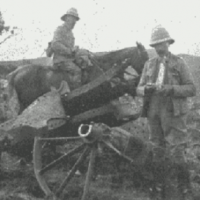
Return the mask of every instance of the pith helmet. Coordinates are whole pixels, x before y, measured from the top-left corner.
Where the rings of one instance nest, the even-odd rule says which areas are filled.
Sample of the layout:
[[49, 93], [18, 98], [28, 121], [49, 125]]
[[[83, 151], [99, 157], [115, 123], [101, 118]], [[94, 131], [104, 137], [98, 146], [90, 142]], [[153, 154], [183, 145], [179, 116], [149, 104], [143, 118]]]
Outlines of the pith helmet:
[[175, 40], [171, 38], [168, 32], [165, 28], [160, 25], [158, 26], [156, 26], [152, 31], [151, 37], [150, 46], [154, 47], [154, 45], [164, 42], [166, 42], [166, 41], [170, 43], [171, 44], [172, 44], [176, 41]]
[[68, 15], [75, 16], [73, 17], [77, 18], [78, 21], [80, 19], [78, 14], [77, 9], [73, 8], [71, 8], [65, 13], [67, 14], [65, 14], [61, 17], [61, 21], [62, 19], [64, 22], [64, 18]]

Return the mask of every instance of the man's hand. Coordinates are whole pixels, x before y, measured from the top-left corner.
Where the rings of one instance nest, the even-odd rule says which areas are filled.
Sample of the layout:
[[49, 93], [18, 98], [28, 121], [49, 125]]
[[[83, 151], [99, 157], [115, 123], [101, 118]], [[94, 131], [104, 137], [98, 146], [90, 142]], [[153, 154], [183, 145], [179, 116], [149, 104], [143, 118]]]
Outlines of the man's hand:
[[156, 90], [156, 85], [154, 84], [147, 84], [144, 89], [144, 93], [145, 95], [149, 95], [153, 94]]
[[162, 88], [158, 90], [158, 93], [164, 96], [169, 96], [173, 95], [174, 91], [173, 85], [164, 85], [161, 87]]

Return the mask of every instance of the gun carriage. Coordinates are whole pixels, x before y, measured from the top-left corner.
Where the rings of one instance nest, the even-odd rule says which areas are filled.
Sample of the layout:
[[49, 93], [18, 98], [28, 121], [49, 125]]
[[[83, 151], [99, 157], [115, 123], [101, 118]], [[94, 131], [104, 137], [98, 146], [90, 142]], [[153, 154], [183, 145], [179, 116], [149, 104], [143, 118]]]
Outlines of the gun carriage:
[[[34, 140], [33, 151], [33, 159], [35, 176], [41, 188], [48, 197], [53, 196], [56, 198], [61, 196], [63, 191], [69, 183], [74, 177], [77, 170], [88, 160], [87, 168], [85, 178], [85, 183], [83, 187], [82, 200], [87, 199], [88, 188], [93, 175], [98, 150], [105, 147], [133, 165], [142, 165], [146, 160], [148, 153], [148, 149], [143, 139], [132, 134], [119, 127], [124, 124], [139, 117], [139, 111], [137, 107], [131, 109], [131, 102], [123, 104], [119, 101], [119, 97], [128, 94], [135, 96], [135, 90], [144, 64], [148, 58], [147, 52], [141, 44], [137, 44], [137, 47], [128, 48], [120, 51], [106, 54], [95, 57], [95, 62], [100, 63], [103, 73], [86, 84], [68, 93], [63, 93], [58, 89], [53, 89], [38, 98], [19, 115], [14, 120], [10, 120], [1, 125], [1, 129], [5, 130], [14, 145], [28, 138], [32, 141]], [[63, 162], [65, 163], [75, 156], [76, 160], [67, 170], [66, 176], [56, 189], [52, 189], [48, 184], [48, 180], [44, 177], [46, 173], [51, 173], [51, 169]], [[59, 144], [70, 146], [69, 150], [59, 157], [47, 164], [44, 160], [43, 155], [43, 151], [46, 143]], [[123, 79], [122, 75], [128, 67], [131, 67], [139, 74], [130, 80]], [[115, 83], [116, 77], [119, 82]]]

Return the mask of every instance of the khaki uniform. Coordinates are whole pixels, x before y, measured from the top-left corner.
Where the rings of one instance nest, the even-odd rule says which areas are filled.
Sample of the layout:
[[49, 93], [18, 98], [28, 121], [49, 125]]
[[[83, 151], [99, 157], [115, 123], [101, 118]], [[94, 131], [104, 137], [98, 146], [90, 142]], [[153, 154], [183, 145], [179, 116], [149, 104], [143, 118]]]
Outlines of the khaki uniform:
[[[195, 95], [196, 91], [191, 75], [187, 66], [185, 62], [179, 57], [169, 53], [165, 61], [165, 67], [166, 67], [164, 80], [164, 84], [173, 85], [174, 91], [172, 96], [162, 96], [156, 92], [150, 96], [144, 98], [144, 107], [142, 115], [143, 117], [147, 117], [148, 119], [151, 134], [150, 139], [158, 145], [162, 145], [164, 140], [168, 142], [173, 145], [173, 144], [177, 144], [184, 135], [186, 128], [184, 121], [183, 121], [188, 110], [187, 97], [191, 97]], [[160, 64], [162, 61], [158, 56], [146, 62], [137, 90], [138, 95], [144, 95], [144, 89], [146, 84], [151, 84], [156, 82], [158, 74]], [[172, 130], [180, 131], [182, 133], [177, 133], [180, 138], [175, 140], [175, 133], [173, 133], [173, 137], [171, 134]]]
[[[191, 75], [187, 66], [183, 59], [170, 53], [169, 53], [164, 63], [165, 68], [165, 72], [163, 82], [164, 85], [173, 85], [173, 93], [168, 96], [163, 96], [155, 91], [152, 95], [148, 96], [144, 96], [144, 101], [142, 117], [147, 117], [150, 131], [150, 140], [155, 148], [153, 152], [155, 161], [161, 162], [165, 163], [165, 159], [166, 151], [171, 154], [171, 157], [175, 163], [179, 165], [178, 180], [179, 187], [183, 193], [184, 187], [189, 188], [189, 172], [188, 172], [184, 157], [184, 147], [182, 144], [187, 141], [187, 129], [185, 121], [188, 108], [187, 101], [187, 97], [191, 97], [195, 95], [196, 91]], [[156, 83], [158, 77], [160, 65], [163, 61], [158, 57], [156, 57], [146, 62], [137, 90], [138, 95], [144, 95], [144, 89], [146, 84], [151, 84]], [[163, 182], [164, 179], [162, 175], [160, 175]]]
[[75, 39], [71, 29], [70, 29], [66, 23], [57, 28], [54, 34], [54, 37], [51, 43], [52, 51], [53, 49], [53, 59], [54, 69], [60, 69], [64, 70], [68, 73], [69, 77], [69, 85], [72, 90], [76, 88], [81, 86], [81, 70], [74, 62], [73, 63], [75, 54], [73, 50], [74, 49], [74, 45]]

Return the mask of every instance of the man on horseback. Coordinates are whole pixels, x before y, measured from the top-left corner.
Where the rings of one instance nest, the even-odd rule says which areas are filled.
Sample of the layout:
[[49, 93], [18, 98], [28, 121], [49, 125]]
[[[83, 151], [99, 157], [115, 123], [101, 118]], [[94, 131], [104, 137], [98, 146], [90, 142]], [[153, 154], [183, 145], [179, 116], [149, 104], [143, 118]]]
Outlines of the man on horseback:
[[82, 84], [82, 71], [81, 67], [76, 64], [75, 61], [76, 55], [79, 51], [79, 50], [78, 46], [74, 46], [75, 40], [74, 36], [72, 31], [77, 21], [80, 19], [76, 9], [75, 8], [71, 8], [61, 18], [64, 22], [64, 24], [58, 27], [55, 32], [54, 35], [53, 39], [51, 43], [49, 43], [50, 47], [48, 51], [50, 57], [53, 53], [53, 69], [56, 70], [61, 70], [65, 71], [67, 75], [69, 80], [68, 83], [70, 87], [71, 91], [72, 90], [81, 86]]
[[[182, 58], [172, 54], [169, 51], [169, 46], [174, 43], [174, 39], [172, 39], [166, 29], [161, 26], [157, 26], [152, 33], [150, 46], [154, 48], [158, 56], [146, 62], [137, 90], [138, 95], [144, 96], [143, 117], [147, 117], [150, 131], [150, 140], [155, 148], [153, 148], [154, 158], [161, 162], [165, 163], [166, 149], [173, 155], [173, 160], [179, 170], [178, 173], [178, 188], [182, 194], [186, 194], [189, 188], [189, 175], [184, 158], [184, 143], [186, 142], [187, 134], [187, 128], [185, 122], [187, 111], [188, 111], [186, 99], [195, 95], [196, 90], [190, 73], [188, 67]], [[161, 181], [165, 181], [163, 176], [165, 176], [163, 172], [160, 176]]]

